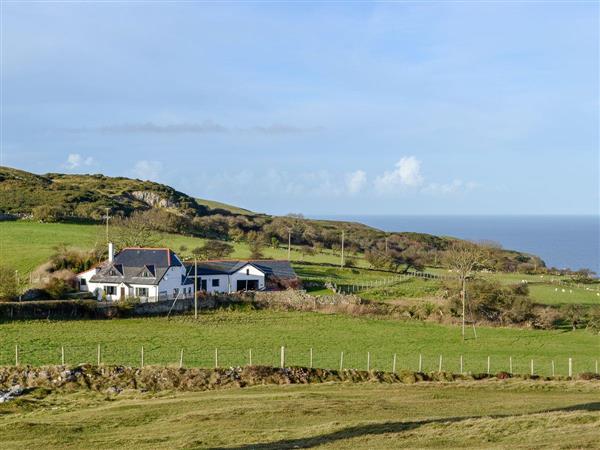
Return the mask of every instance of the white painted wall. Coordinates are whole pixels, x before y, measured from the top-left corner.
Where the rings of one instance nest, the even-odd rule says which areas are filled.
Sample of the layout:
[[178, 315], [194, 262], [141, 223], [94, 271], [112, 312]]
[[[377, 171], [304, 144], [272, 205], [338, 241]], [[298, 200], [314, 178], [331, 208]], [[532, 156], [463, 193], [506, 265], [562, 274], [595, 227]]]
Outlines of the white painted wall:
[[[98, 283], [90, 282], [91, 277], [96, 274], [97, 270], [96, 268], [84, 272], [77, 275], [80, 285], [80, 291], [96, 292], [98, 300], [102, 300], [106, 285], [115, 287], [116, 291], [115, 295], [106, 295], [106, 300], [111, 301], [116, 301], [121, 299], [121, 287], [125, 287], [125, 297], [139, 297], [143, 300], [153, 302], [158, 300], [160, 294], [164, 292], [168, 298], [173, 298], [177, 288], [178, 292], [189, 295], [193, 295], [193, 285], [182, 285], [182, 275], [185, 275], [185, 268], [181, 266], [179, 267], [171, 267], [160, 281], [158, 286], [141, 284], [135, 284], [127, 285], [123, 283]], [[148, 288], [148, 297], [142, 297], [136, 294], [136, 288]], [[81, 285], [82, 278], [86, 281], [86, 285]]]
[[[258, 289], [260, 290], [265, 288], [265, 274], [253, 266], [248, 264], [236, 272], [230, 275], [199, 275], [199, 279], [207, 281], [207, 287], [206, 291], [209, 293], [224, 293], [235, 292], [237, 289], [237, 281], [254, 280], [258, 281]], [[217, 278], [219, 281], [219, 287], [212, 286], [212, 281]], [[198, 283], [198, 289], [201, 290], [202, 286], [200, 281]]]
[[173, 267], [169, 268], [167, 272], [162, 279], [159, 284], [158, 289], [158, 294], [167, 293], [168, 298], [172, 298], [175, 294], [175, 288], [179, 292], [183, 292], [184, 285], [182, 285], [182, 276], [184, 276], [186, 272], [183, 266]]
[[[202, 288], [202, 280], [207, 280], [207, 287], [206, 291], [209, 293], [226, 293], [231, 292], [236, 288], [232, 287], [230, 288], [228, 284], [230, 278], [226, 275], [208, 275], [204, 276], [199, 276], [200, 280], [198, 283], [198, 290], [200, 291]], [[219, 280], [219, 286], [213, 286], [213, 280]]]
[[265, 276], [263, 272], [259, 270], [255, 267], [250, 264], [246, 265], [233, 274], [231, 276], [231, 282], [233, 292], [237, 289], [237, 281], [254, 280], [258, 281], [258, 289], [260, 290], [265, 288]]
[[[79, 283], [79, 287], [80, 291], [85, 292], [91, 291], [90, 290], [89, 285], [89, 281], [92, 276], [98, 271], [98, 268], [94, 267], [94, 268], [88, 270], [84, 272], [77, 274], [76, 277]], [[82, 285], [82, 280], [85, 280], [85, 284]]]

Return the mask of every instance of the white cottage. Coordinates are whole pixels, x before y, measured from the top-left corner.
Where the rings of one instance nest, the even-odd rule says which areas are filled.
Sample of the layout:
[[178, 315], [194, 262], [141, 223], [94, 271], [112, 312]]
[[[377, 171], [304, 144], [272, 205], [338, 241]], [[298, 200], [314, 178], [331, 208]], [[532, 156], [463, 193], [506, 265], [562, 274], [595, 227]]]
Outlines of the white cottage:
[[199, 262], [196, 266], [192, 264], [187, 265], [188, 278], [192, 280], [197, 276], [198, 290], [210, 293], [230, 293], [238, 291], [272, 290], [299, 287], [299, 281], [289, 261], [267, 260], [220, 260], [216, 261], [207, 261]]
[[138, 298], [143, 302], [152, 302], [193, 296], [193, 280], [186, 278], [186, 268], [174, 252], [167, 248], [126, 248], [114, 256], [113, 243], [109, 243], [109, 259], [98, 266], [76, 275], [81, 291], [93, 292], [99, 300], [115, 301], [127, 298]]

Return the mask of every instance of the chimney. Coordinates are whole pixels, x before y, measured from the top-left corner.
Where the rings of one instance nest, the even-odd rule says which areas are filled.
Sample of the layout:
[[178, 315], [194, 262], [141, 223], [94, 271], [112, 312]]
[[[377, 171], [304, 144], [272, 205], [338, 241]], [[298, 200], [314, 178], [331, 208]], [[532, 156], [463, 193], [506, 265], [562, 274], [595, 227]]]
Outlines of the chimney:
[[108, 245], [108, 260], [109, 262], [113, 262], [114, 256], [114, 244], [111, 242], [109, 242]]

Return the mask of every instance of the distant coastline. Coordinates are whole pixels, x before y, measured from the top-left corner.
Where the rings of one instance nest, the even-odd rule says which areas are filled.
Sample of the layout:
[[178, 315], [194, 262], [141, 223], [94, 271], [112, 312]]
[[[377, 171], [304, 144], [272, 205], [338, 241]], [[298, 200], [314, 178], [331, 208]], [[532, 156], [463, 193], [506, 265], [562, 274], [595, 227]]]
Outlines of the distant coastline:
[[578, 269], [586, 267], [600, 274], [600, 216], [588, 215], [504, 215], [500, 216], [482, 215], [312, 215], [308, 217], [319, 219], [346, 220], [360, 222], [390, 232], [410, 231], [449, 236], [473, 240], [488, 240], [500, 243], [504, 248], [532, 253], [541, 257], [549, 267]]

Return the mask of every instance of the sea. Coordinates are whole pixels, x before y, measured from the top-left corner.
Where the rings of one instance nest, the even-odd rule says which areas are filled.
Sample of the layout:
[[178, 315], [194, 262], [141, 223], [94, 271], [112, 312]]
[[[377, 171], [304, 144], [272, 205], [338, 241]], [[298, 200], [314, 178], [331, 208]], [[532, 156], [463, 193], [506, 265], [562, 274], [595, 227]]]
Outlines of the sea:
[[411, 231], [443, 236], [448, 236], [477, 241], [485, 240], [499, 243], [503, 248], [530, 253], [540, 256], [548, 267], [567, 268], [573, 269], [588, 268], [600, 275], [600, 216], [548, 215], [513, 216], [507, 215], [500, 216], [416, 215], [320, 215], [313, 217], [319, 219], [344, 220], [358, 222], [389, 232]]

